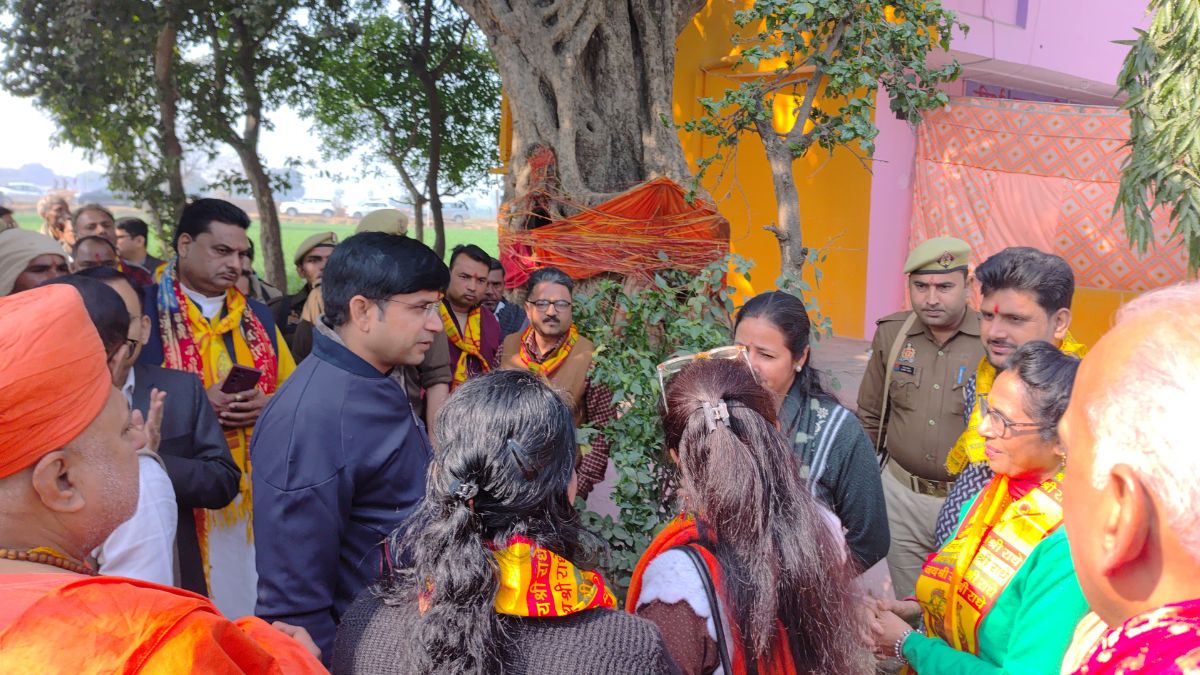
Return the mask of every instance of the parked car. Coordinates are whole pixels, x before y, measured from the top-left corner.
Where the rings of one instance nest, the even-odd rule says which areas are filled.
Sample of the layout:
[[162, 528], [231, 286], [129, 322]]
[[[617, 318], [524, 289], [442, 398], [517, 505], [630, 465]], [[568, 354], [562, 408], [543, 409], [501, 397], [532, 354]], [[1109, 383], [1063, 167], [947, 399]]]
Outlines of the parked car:
[[131, 205], [132, 201], [128, 198], [122, 195], [117, 195], [106, 189], [98, 189], [79, 194], [75, 199], [80, 204], [90, 204], [94, 203], [108, 206], [117, 205]]
[[395, 208], [392, 204], [382, 200], [369, 200], [346, 206], [345, 212], [351, 217], [357, 219], [361, 218], [369, 213], [380, 209]]
[[11, 182], [0, 187], [0, 194], [3, 198], [3, 203], [24, 202], [34, 202], [41, 198], [46, 191], [44, 187], [30, 183], [22, 182]]
[[327, 199], [307, 198], [303, 198], [299, 200], [282, 202], [279, 206], [279, 210], [289, 216], [306, 215], [320, 215], [324, 217], [332, 217], [336, 211], [332, 200]]

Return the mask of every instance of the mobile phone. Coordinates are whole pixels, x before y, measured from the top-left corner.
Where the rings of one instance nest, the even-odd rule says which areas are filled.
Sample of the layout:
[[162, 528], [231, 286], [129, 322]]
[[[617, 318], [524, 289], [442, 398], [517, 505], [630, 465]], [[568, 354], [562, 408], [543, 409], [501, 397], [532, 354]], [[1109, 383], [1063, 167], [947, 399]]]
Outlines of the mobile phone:
[[221, 387], [222, 393], [232, 394], [250, 390], [256, 386], [262, 375], [261, 370], [245, 366], [239, 364], [235, 364], [228, 373]]

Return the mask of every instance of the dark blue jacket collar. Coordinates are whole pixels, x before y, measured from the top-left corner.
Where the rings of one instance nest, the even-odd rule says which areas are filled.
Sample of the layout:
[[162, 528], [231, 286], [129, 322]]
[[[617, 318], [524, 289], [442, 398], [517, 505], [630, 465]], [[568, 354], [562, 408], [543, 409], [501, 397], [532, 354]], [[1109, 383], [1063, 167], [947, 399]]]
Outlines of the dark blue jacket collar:
[[352, 374], [367, 378], [379, 379], [386, 378], [387, 376], [343, 345], [324, 335], [319, 331], [314, 331], [312, 355]]

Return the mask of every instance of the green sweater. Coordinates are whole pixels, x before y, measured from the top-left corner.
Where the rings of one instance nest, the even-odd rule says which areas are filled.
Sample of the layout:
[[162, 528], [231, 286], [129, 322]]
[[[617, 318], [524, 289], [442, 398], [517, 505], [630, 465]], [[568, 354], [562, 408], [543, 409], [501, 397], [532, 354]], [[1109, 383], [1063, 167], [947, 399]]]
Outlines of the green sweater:
[[1060, 527], [1037, 545], [982, 620], [979, 631], [979, 656], [955, 649], [940, 638], [911, 633], [904, 642], [903, 652], [919, 675], [989, 675], [1005, 673], [1015, 675], [1057, 675], [1077, 624], [1088, 611], [1088, 605], [1077, 580], [1064, 527]]

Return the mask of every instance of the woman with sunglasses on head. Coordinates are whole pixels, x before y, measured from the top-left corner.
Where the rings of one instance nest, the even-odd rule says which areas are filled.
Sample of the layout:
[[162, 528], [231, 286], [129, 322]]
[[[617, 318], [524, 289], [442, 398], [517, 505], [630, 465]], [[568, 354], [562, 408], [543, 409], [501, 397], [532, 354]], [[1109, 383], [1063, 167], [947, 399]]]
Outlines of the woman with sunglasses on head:
[[[986, 454], [995, 476], [974, 502], [964, 507], [955, 535], [927, 560], [916, 584], [916, 601], [880, 603], [875, 619], [875, 651], [881, 657], [899, 657], [922, 675], [988, 673], [1057, 674], [1077, 623], [1088, 609], [1076, 576], [1064, 530], [1061, 485], [1066, 458], [1056, 428], [1068, 404], [1079, 360], [1042, 341], [1032, 341], [1017, 350], [987, 396], [980, 396], [980, 433], [986, 441]], [[908, 622], [920, 618], [921, 632], [913, 632]]]
[[626, 608], [659, 624], [672, 655], [684, 673], [865, 673], [874, 667], [861, 642], [857, 601], [843, 541], [804, 484], [787, 440], [776, 429], [775, 407], [769, 393], [757, 383], [744, 360], [701, 359], [686, 366], [667, 381], [662, 416], [670, 459], [678, 468], [680, 515], [666, 526], [641, 557], [631, 581]]
[[574, 675], [678, 672], [653, 623], [615, 610], [616, 600], [601, 574], [590, 570], [603, 543], [584, 529], [574, 508], [576, 439], [572, 414], [558, 394], [539, 377], [526, 371], [502, 370], [469, 379], [450, 397], [437, 418], [436, 446], [424, 499], [406, 526], [389, 541], [398, 569], [390, 581], [361, 595], [341, 619], [333, 655], [334, 673], [570, 673]]
[[804, 304], [793, 295], [777, 291], [760, 294], [748, 301], [735, 316], [734, 343], [744, 347], [759, 382], [774, 394], [780, 428], [791, 443], [810, 491], [832, 510], [839, 519], [859, 572], [867, 570], [886, 556], [890, 542], [883, 488], [873, 446], [855, 416], [840, 404], [823, 386], [810, 358], [811, 324]]

